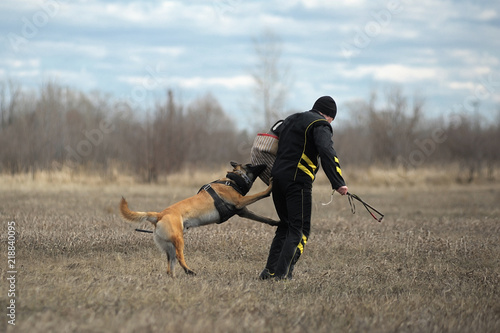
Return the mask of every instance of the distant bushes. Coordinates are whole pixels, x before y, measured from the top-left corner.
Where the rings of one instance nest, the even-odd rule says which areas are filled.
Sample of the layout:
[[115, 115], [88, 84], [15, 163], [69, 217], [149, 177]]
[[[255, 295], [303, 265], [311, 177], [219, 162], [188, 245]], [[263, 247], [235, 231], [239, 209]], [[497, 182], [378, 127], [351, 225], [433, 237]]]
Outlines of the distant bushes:
[[468, 115], [464, 110], [436, 119], [425, 118], [424, 99], [417, 97], [411, 100], [401, 94], [401, 89], [393, 89], [387, 94], [385, 103], [378, 107], [375, 94], [369, 101], [355, 101], [347, 104], [347, 110], [352, 116], [350, 121], [334, 129], [335, 146], [343, 162], [351, 165], [366, 166], [398, 167], [407, 170], [424, 167], [428, 168], [458, 166], [457, 181], [470, 182], [480, 175], [492, 179], [500, 161], [500, 112], [496, 122], [487, 124], [477, 111]]
[[176, 101], [173, 93], [169, 90], [165, 101], [158, 101], [152, 110], [142, 111], [133, 109], [124, 103], [113, 102], [109, 97], [98, 93], [86, 94], [51, 83], [45, 84], [36, 92], [26, 91], [11, 83], [0, 85], [0, 146], [0, 172], [13, 174], [70, 168], [105, 172], [111, 165], [125, 172], [130, 172], [149, 182], [155, 182], [160, 174], [168, 174], [189, 166], [207, 168], [220, 165], [234, 159], [244, 161], [248, 159], [247, 152], [240, 148], [250, 141], [246, 134], [238, 131], [232, 120], [228, 118], [215, 98], [208, 94], [185, 106]]
[[[28, 91], [10, 82], [0, 83], [0, 172], [14, 174], [65, 169], [107, 172], [124, 172], [134, 175], [142, 181], [155, 182], [159, 176], [174, 173], [186, 168], [206, 169], [221, 166], [232, 160], [247, 162], [254, 134], [238, 130], [213, 95], [207, 94], [185, 105], [177, 101], [172, 91], [168, 91], [164, 100], [158, 100], [150, 110], [140, 110], [101, 93], [85, 93], [53, 83], [44, 84], [36, 91]], [[447, 118], [431, 119], [424, 117], [424, 103], [422, 98], [407, 99], [397, 88], [387, 94], [385, 103], [380, 103], [374, 94], [369, 101], [354, 101], [345, 105], [351, 120], [333, 124], [335, 144], [343, 165], [362, 167], [372, 166], [399, 167], [405, 170], [450, 165], [459, 166], [458, 180], [469, 182], [481, 174], [492, 179], [500, 161], [500, 122], [486, 123], [476, 114], [456, 113]]]

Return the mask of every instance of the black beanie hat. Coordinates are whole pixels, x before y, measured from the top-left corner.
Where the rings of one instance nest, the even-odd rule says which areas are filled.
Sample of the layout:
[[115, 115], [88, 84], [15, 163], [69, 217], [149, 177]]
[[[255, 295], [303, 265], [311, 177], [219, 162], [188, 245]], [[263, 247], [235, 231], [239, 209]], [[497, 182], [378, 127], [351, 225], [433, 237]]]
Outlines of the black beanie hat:
[[334, 119], [337, 113], [337, 107], [335, 102], [332, 97], [328, 96], [323, 96], [319, 98], [318, 98], [316, 102], [314, 103], [313, 108], [313, 109], [333, 118]]

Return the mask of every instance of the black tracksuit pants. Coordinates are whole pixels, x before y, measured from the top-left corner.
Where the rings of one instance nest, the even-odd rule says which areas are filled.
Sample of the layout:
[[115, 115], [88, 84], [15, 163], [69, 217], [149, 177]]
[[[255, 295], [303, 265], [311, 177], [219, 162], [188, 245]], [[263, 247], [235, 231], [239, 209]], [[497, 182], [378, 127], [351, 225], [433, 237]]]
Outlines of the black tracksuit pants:
[[309, 236], [310, 231], [312, 192], [312, 184], [307, 184], [280, 179], [280, 176], [274, 176], [273, 183], [272, 196], [276, 210], [281, 222], [277, 228], [269, 253], [266, 268], [278, 278], [292, 277], [290, 269], [298, 259]]

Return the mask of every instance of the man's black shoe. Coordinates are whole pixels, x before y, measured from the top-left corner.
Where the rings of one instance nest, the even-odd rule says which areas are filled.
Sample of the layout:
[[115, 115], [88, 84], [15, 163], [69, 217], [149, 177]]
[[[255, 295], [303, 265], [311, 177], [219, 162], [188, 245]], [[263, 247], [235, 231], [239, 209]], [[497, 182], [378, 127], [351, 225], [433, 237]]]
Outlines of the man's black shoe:
[[260, 273], [259, 278], [261, 280], [266, 280], [274, 277], [274, 273], [271, 273], [269, 269], [267, 268], [266, 268]]

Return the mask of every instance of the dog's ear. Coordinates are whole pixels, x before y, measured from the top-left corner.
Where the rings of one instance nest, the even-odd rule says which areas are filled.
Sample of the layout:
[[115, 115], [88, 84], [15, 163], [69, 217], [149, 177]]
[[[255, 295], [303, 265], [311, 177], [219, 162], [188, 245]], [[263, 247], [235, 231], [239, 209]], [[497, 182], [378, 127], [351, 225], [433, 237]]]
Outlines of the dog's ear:
[[265, 164], [257, 165], [252, 165], [248, 164], [247, 166], [248, 168], [255, 177], [259, 176], [266, 168], [267, 167]]
[[239, 164], [239, 163], [232, 161], [230, 163], [233, 168], [235, 169]]

